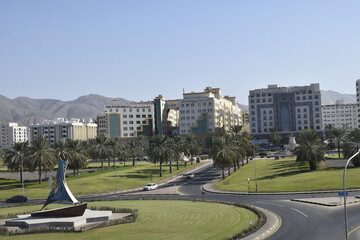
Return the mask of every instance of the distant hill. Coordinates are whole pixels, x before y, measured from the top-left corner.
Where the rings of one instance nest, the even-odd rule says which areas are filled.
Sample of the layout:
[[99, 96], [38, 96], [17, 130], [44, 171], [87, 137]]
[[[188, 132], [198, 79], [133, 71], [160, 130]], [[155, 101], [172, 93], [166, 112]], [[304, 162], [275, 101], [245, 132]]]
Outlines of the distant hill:
[[65, 118], [96, 118], [96, 116], [104, 111], [104, 106], [114, 100], [121, 102], [130, 102], [122, 98], [110, 98], [94, 94], [83, 96], [71, 101], [65, 101], [50, 99], [34, 99], [26, 97], [20, 97], [13, 99], [8, 98], [0, 95], [0, 122], [4, 123], [9, 122], [17, 122], [26, 125], [38, 122], [44, 119]]
[[[14, 99], [10, 99], [4, 96], [0, 95], [0, 122], [4, 123], [9, 122], [17, 122], [21, 124], [28, 125], [38, 122], [44, 119], [65, 118], [96, 118], [97, 115], [103, 112], [105, 105], [115, 100], [119, 102], [129, 102], [128, 100], [121, 98], [110, 98], [95, 94], [92, 94], [83, 96], [71, 101], [65, 101], [50, 99], [34, 99], [26, 97], [19, 97]], [[333, 91], [321, 91], [322, 105], [334, 104], [336, 100], [343, 99], [345, 103], [356, 103], [356, 94], [343, 94]], [[247, 110], [249, 105], [242, 104], [238, 104], [242, 109]]]
[[335, 104], [336, 101], [342, 99], [344, 100], [344, 103], [356, 103], [356, 94], [341, 94], [341, 93], [329, 90], [325, 91], [322, 90], [321, 93], [321, 97], [322, 105], [326, 105]]

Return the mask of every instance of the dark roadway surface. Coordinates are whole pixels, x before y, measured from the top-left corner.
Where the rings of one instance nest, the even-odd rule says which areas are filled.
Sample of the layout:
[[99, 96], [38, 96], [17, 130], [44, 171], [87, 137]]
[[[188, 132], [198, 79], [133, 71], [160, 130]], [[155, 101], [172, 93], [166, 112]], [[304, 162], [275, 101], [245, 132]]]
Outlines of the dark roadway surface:
[[[210, 165], [202, 169], [196, 170], [195, 179], [189, 179], [179, 178], [176, 182], [177, 188], [181, 195], [126, 195], [122, 193], [116, 193], [82, 197], [77, 197], [79, 201], [109, 200], [145, 198], [156, 199], [177, 199], [181, 198], [186, 199], [199, 199], [224, 201], [242, 203], [259, 207], [266, 209], [278, 215], [281, 219], [281, 225], [277, 231], [266, 239], [275, 240], [298, 240], [338, 240], [345, 239], [344, 214], [344, 209], [342, 206], [334, 207], [330, 207], [291, 201], [291, 199], [300, 198], [307, 198], [330, 197], [337, 196], [337, 193], [329, 193], [321, 194], [317, 193], [305, 194], [271, 195], [256, 195], [220, 194], [212, 193], [203, 191], [202, 186], [205, 184], [221, 177], [221, 172]], [[349, 239], [353, 240], [360, 239], [360, 231], [357, 229], [360, 224], [360, 204], [348, 204]], [[28, 204], [42, 204], [45, 199], [30, 199]], [[0, 207], [13, 206], [17, 204], [7, 204], [3, 201], [0, 201]], [[352, 192], [351, 195], [356, 195], [360, 192]], [[142, 192], [138, 190], [133, 192]]]

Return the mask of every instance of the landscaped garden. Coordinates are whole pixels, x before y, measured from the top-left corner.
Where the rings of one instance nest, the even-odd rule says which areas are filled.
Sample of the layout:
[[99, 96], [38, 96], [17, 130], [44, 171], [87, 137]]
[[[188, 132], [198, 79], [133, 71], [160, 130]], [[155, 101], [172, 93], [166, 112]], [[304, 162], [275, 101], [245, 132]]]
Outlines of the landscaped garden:
[[[67, 183], [75, 196], [86, 194], [105, 192], [114, 192], [143, 186], [150, 182], [158, 182], [164, 179], [169, 179], [174, 175], [191, 169], [200, 166], [202, 163], [187, 164], [186, 168], [182, 163], [180, 166], [178, 171], [176, 167], [172, 168], [173, 173], [170, 175], [168, 166], [164, 165], [162, 172], [162, 177], [159, 177], [159, 166], [155, 164], [143, 162], [135, 165], [122, 166], [115, 168], [111, 167], [102, 171], [98, 169], [91, 172], [81, 172], [78, 176], [67, 176]], [[46, 198], [49, 193], [49, 189], [48, 182], [43, 182], [40, 184], [35, 180], [33, 181], [25, 181], [25, 194], [31, 198]], [[22, 185], [18, 180], [0, 179], [0, 199], [5, 199], [17, 194], [22, 194]], [[91, 164], [87, 167], [94, 168], [99, 167], [99, 163]]]
[[[107, 206], [112, 207], [138, 209], [138, 217], [135, 223], [122, 224], [109, 227], [101, 228], [81, 233], [47, 233], [26, 235], [27, 240], [57, 239], [78, 240], [91, 240], [104, 239], [109, 240], [114, 239], [129, 239], [133, 240], [142, 239], [170, 239], [174, 240], [179, 239], [223, 239], [234, 235], [246, 229], [250, 226], [251, 221], [254, 225], [258, 220], [258, 216], [253, 212], [247, 209], [230, 205], [206, 202], [178, 201], [152, 200], [129, 200], [125, 201], [93, 202], [88, 206]], [[2, 209], [1, 216], [10, 213], [37, 210], [40, 206], [27, 206], [8, 208]], [[1, 239], [6, 240], [25, 239], [23, 234], [18, 236], [1, 236]]]
[[[280, 192], [299, 191], [332, 190], [338, 190], [343, 188], [343, 168], [320, 168], [314, 171], [310, 171], [308, 163], [297, 163], [295, 159], [263, 159], [259, 160], [253, 160], [233, 173], [225, 179], [215, 184], [214, 188], [219, 190], [239, 192], [249, 192], [248, 178], [250, 178], [250, 192], [256, 192], [256, 181], [258, 186], [258, 192]], [[347, 189], [360, 189], [360, 168], [347, 168]]]

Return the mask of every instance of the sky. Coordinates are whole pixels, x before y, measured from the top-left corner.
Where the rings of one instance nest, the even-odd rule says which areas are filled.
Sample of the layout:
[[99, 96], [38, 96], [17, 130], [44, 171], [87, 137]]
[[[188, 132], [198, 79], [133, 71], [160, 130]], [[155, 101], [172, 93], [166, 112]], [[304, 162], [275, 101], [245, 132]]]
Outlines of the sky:
[[248, 104], [249, 90], [264, 88], [271, 84], [287, 87], [292, 86], [303, 86], [320, 82], [320, 90], [331, 90], [348, 94], [356, 94], [355, 81], [360, 78], [360, 13], [360, 1], [316, 0], [289, 1], [271, 0], [136, 0], [63, 0], [59, 1], [39, 0], [0, 0], [0, 94], [11, 99], [22, 96], [40, 99], [55, 99], [70, 101], [87, 94], [97, 94], [113, 98], [118, 97], [133, 101], [143, 101], [152, 100], [161, 93], [166, 99], [182, 98], [182, 92], [199, 92], [208, 86], [222, 89], [222, 94], [237, 97], [240, 104]]

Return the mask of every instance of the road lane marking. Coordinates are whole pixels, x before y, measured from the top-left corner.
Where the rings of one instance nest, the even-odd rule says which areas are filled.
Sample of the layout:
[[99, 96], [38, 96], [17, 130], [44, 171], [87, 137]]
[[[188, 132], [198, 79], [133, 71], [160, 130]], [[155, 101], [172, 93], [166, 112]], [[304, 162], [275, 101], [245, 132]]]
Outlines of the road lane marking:
[[285, 205], [278, 204], [269, 202], [257, 201], [255, 202], [260, 203], [262, 203], [269, 204], [281, 207], [285, 207]]
[[301, 214], [307, 218], [309, 217], [306, 215], [306, 214], [299, 210], [294, 208], [290, 208], [293, 210]]
[[349, 232], [348, 235], [349, 235], [358, 230], [359, 228], [360, 230], [360, 226], [357, 227]]

